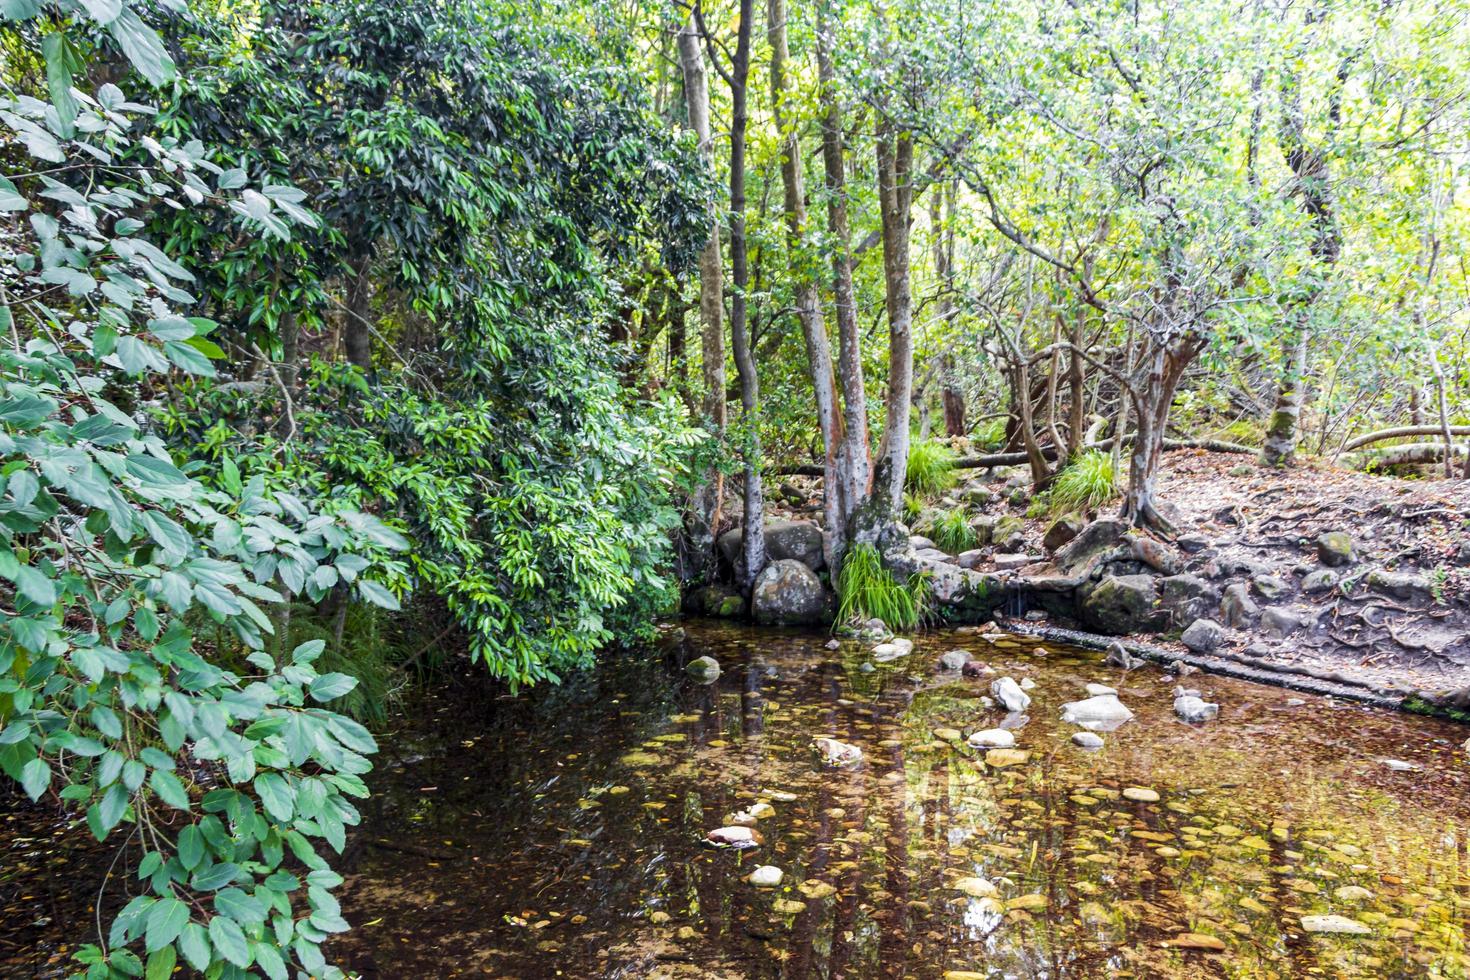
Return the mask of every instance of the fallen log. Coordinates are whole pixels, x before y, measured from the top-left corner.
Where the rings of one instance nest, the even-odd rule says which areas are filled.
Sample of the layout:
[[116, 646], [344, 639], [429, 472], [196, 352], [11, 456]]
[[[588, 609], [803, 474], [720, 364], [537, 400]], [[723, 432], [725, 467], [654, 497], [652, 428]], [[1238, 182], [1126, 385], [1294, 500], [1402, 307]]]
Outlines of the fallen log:
[[[1199, 449], [1222, 453], [1254, 455], [1259, 452], [1258, 448], [1214, 439], [1164, 439], [1163, 446], [1164, 450]], [[957, 469], [975, 469], [1027, 464], [1029, 458], [1025, 452], [1013, 452], [964, 457], [955, 460], [953, 466]], [[822, 477], [824, 468], [814, 465], [790, 465], [777, 468], [774, 474], [782, 476], [792, 475]], [[1083, 445], [1084, 450], [1110, 450], [1114, 440], [1106, 439]], [[1048, 461], [1057, 459], [1057, 450], [1051, 446], [1040, 447], [1042, 454]]]
[[[1346, 453], [1372, 444], [1390, 439], [1429, 436], [1443, 436], [1445, 430], [1439, 425], [1415, 425], [1391, 428], [1369, 433], [1350, 440], [1343, 445], [1340, 451]], [[1450, 426], [1450, 433], [1453, 437], [1470, 435], [1470, 425]]]
[[[1406, 465], [1436, 464], [1444, 461], [1446, 446], [1442, 443], [1415, 443], [1407, 445], [1364, 451], [1355, 454], [1349, 459], [1353, 468], [1360, 469]], [[1465, 456], [1470, 450], [1470, 446], [1453, 446], [1453, 452], [1456, 457]]]

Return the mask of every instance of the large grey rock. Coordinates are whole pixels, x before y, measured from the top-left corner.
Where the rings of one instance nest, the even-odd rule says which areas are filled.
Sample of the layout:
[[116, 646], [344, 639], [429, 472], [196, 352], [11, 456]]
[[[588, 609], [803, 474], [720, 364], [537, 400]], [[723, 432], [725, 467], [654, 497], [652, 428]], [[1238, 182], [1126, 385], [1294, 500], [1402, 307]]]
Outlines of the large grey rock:
[[1354, 543], [1351, 535], [1342, 531], [1332, 531], [1321, 534], [1316, 541], [1318, 557], [1322, 564], [1329, 567], [1341, 567], [1350, 564], [1354, 557]]
[[1011, 712], [1022, 712], [1030, 705], [1030, 698], [1013, 678], [1007, 676], [998, 679], [990, 684], [990, 692], [997, 702]]
[[1118, 545], [1128, 530], [1128, 523], [1116, 518], [1099, 518], [1089, 524], [1072, 540], [1058, 550], [1055, 556], [1056, 564], [1065, 569], [1073, 569], [1085, 562], [1093, 556]]
[[[823, 540], [820, 528], [811, 521], [768, 521], [765, 526], [766, 547], [772, 560], [796, 560], [815, 572], [824, 566]], [[743, 529], [736, 528], [720, 536], [718, 544], [727, 562], [734, 565], [739, 557], [743, 544]]]
[[1192, 694], [1185, 694], [1175, 698], [1174, 705], [1174, 710], [1177, 716], [1188, 723], [1198, 723], [1212, 719], [1217, 716], [1219, 708], [1218, 704], [1205, 702], [1199, 696]]
[[1062, 721], [1093, 730], [1112, 730], [1134, 717], [1133, 712], [1123, 705], [1116, 694], [1100, 694], [1078, 701], [1062, 704]]
[[1262, 612], [1260, 620], [1260, 628], [1268, 637], [1285, 638], [1291, 635], [1301, 628], [1302, 624], [1301, 618], [1293, 611], [1280, 607], [1268, 607]]
[[808, 566], [794, 559], [783, 559], [771, 562], [756, 579], [751, 598], [752, 615], [757, 623], [772, 625], [807, 625], [818, 624], [829, 620], [832, 614], [832, 595]]
[[1045, 533], [1043, 540], [1043, 546], [1048, 553], [1053, 552], [1075, 539], [1085, 526], [1081, 518], [1071, 514], [1060, 517], [1052, 523]]
[[1433, 600], [1433, 594], [1428, 581], [1424, 576], [1415, 573], [1390, 571], [1383, 569], [1375, 569], [1367, 576], [1367, 586], [1377, 593], [1404, 600], [1427, 603]]
[[956, 557], [955, 562], [961, 569], [973, 569], [984, 562], [986, 553], [983, 549], [973, 549], [962, 552]]
[[1224, 638], [1225, 630], [1221, 625], [1209, 619], [1201, 618], [1193, 622], [1182, 634], [1181, 641], [1189, 650], [1202, 653], [1210, 653], [1217, 649]]
[[707, 684], [717, 680], [721, 673], [721, 668], [718, 662], [712, 657], [706, 655], [691, 660], [685, 667], [686, 672], [698, 682]]
[[1275, 600], [1291, 591], [1291, 585], [1277, 575], [1261, 575], [1253, 578], [1252, 585], [1257, 594], [1268, 600]]
[[1088, 628], [1101, 633], [1119, 635], [1161, 629], [1167, 623], [1167, 612], [1158, 606], [1157, 579], [1146, 575], [1110, 576], [1081, 589], [1080, 617]]
[[996, 554], [993, 559], [994, 567], [998, 570], [1005, 571], [1018, 569], [1038, 562], [1042, 560], [1039, 556], [1035, 556], [1022, 553], [1014, 553], [1010, 554]]
[[1336, 586], [1338, 579], [1337, 573], [1327, 569], [1320, 569], [1306, 575], [1301, 582], [1303, 591], [1309, 594], [1314, 594], [1329, 591]]
[[1160, 605], [1168, 612], [1175, 627], [1186, 627], [1195, 620], [1209, 615], [1217, 609], [1220, 598], [1219, 590], [1205, 578], [1191, 574], [1182, 574], [1159, 579]]
[[1223, 624], [1229, 627], [1238, 629], [1252, 626], [1260, 615], [1259, 606], [1250, 598], [1247, 586], [1243, 583], [1233, 583], [1225, 588], [1220, 608]]

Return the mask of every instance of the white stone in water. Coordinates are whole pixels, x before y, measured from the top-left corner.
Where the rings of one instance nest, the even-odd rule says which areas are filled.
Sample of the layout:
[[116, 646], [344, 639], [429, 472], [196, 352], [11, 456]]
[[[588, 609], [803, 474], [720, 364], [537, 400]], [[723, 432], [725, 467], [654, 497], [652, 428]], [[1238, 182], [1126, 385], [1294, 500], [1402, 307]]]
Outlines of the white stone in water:
[[1104, 741], [1101, 737], [1091, 732], [1084, 731], [1075, 733], [1070, 737], [1073, 744], [1086, 749], [1097, 749], [1103, 747]]
[[886, 662], [899, 659], [910, 654], [913, 648], [913, 642], [905, 638], [896, 638], [885, 643], [878, 644], [871, 651], [873, 659], [879, 662]]
[[1118, 691], [1114, 688], [1106, 685], [1095, 683], [1088, 683], [1085, 687], [1086, 692], [1089, 696], [1112, 695], [1116, 695]]
[[751, 828], [746, 826], [725, 826], [709, 832], [706, 836], [707, 841], [717, 846], [732, 847], [739, 849], [747, 849], [759, 846], [760, 840], [759, 834]]
[[856, 746], [826, 737], [819, 737], [813, 741], [824, 760], [829, 765], [840, 766], [856, 764], [862, 760], [862, 751]]
[[1095, 728], [1106, 730], [1121, 725], [1134, 717], [1133, 712], [1120, 702], [1116, 694], [1102, 694], [1078, 701], [1062, 704], [1062, 721], [1088, 728]]
[[1022, 690], [1027, 691], [1035, 689], [1036, 685], [1035, 681], [1028, 677], [1021, 680], [1019, 684]]
[[999, 728], [976, 731], [966, 740], [970, 746], [978, 748], [1010, 748], [1015, 746], [1016, 742], [1015, 736], [1011, 731]]
[[1024, 711], [1030, 704], [1030, 698], [1013, 678], [1007, 676], [990, 683], [990, 694], [1004, 707], [1009, 711], [1014, 712]]
[[983, 898], [992, 897], [997, 894], [997, 888], [993, 883], [986, 879], [978, 877], [964, 877], [956, 880], [953, 886], [954, 890], [959, 891], [973, 898]]
[[1382, 762], [1386, 767], [1394, 771], [1413, 771], [1419, 769], [1419, 766], [1406, 761], [1394, 759], [1383, 759]]
[[767, 796], [771, 799], [780, 802], [793, 802], [800, 798], [797, 794], [787, 791], [768, 789], [762, 790], [762, 795]]
[[944, 653], [939, 659], [939, 664], [942, 669], [950, 671], [959, 671], [970, 658], [966, 650], [956, 649]]
[[1150, 788], [1138, 787], [1127, 787], [1122, 792], [1122, 796], [1130, 801], [1150, 803], [1160, 801], [1160, 796], [1158, 792]]
[[1301, 917], [1301, 923], [1303, 930], [1309, 933], [1343, 934], [1352, 935], [1371, 935], [1370, 927], [1358, 921], [1339, 915], [1310, 915]]
[[752, 871], [748, 878], [751, 884], [760, 887], [778, 887], [783, 878], [783, 871], [775, 866], [759, 866]]
[[1206, 721], [1216, 717], [1219, 709], [1219, 704], [1204, 702], [1200, 697], [1193, 695], [1184, 695], [1176, 698], [1174, 702], [1174, 712], [1183, 720], [1190, 723], [1196, 723]]

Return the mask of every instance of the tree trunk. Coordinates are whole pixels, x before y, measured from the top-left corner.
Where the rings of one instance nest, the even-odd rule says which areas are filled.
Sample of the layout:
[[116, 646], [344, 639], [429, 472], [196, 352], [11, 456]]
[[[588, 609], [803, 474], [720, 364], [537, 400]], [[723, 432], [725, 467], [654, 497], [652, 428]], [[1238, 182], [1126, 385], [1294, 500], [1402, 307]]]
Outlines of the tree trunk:
[[885, 422], [880, 459], [874, 478], [873, 494], [883, 508], [873, 515], [889, 522], [900, 512], [909, 450], [913, 355], [911, 278], [909, 252], [913, 146], [910, 134], [886, 120], [880, 124], [876, 142], [877, 172], [884, 266], [885, 305], [889, 323], [889, 374], [885, 404]]
[[1140, 364], [1142, 378], [1135, 379], [1133, 395], [1138, 415], [1137, 431], [1130, 451], [1129, 478], [1122, 515], [1136, 526], [1151, 528], [1170, 535], [1175, 531], [1173, 524], [1161, 511], [1156, 494], [1157, 473], [1164, 446], [1168, 417], [1179, 381], [1203, 345], [1203, 338], [1190, 334], [1167, 345], [1158, 341], [1148, 342]]
[[[953, 258], [954, 250], [956, 185], [952, 182], [947, 185], [944, 194], [934, 194], [931, 199], [930, 215], [933, 228], [933, 258], [939, 286], [938, 319], [948, 332], [952, 327], [955, 315]], [[965, 406], [963, 393], [956, 383], [953, 357], [946, 351], [941, 360], [941, 401], [946, 436], [954, 438], [966, 435]]]
[[819, 95], [822, 111], [822, 146], [829, 235], [832, 243], [834, 309], [838, 331], [838, 372], [842, 397], [842, 439], [837, 461], [845, 506], [842, 529], [834, 540], [834, 569], [839, 568], [852, 518], [870, 492], [872, 467], [869, 446], [869, 429], [861, 346], [852, 273], [851, 236], [848, 217], [842, 108], [838, 103], [833, 53], [835, 41], [831, 0], [822, 0], [818, 10], [817, 52], [819, 73]]
[[1287, 347], [1285, 361], [1276, 394], [1275, 404], [1266, 432], [1261, 457], [1262, 463], [1272, 466], [1287, 466], [1293, 463], [1298, 440], [1300, 414], [1304, 397], [1310, 338], [1304, 314], [1294, 331], [1294, 338]]
[[742, 590], [748, 591], [767, 562], [764, 533], [759, 424], [759, 383], [747, 326], [747, 292], [749, 279], [745, 216], [745, 156], [748, 115], [747, 94], [753, 0], [740, 0], [737, 44], [731, 67], [730, 85], [732, 105], [730, 175], [730, 246], [734, 287], [731, 305], [731, 343], [740, 384], [742, 413], [744, 476], [744, 522], [743, 555], [736, 573]]
[[[712, 433], [722, 442], [726, 431], [725, 364], [723, 329], [723, 282], [718, 206], [711, 203], [710, 232], [700, 256], [700, 304], [704, 421]], [[678, 34], [677, 45], [683, 78], [690, 128], [695, 132], [701, 157], [713, 172], [714, 165], [707, 72], [698, 28], [692, 14]], [[714, 576], [717, 558], [715, 540], [720, 528], [723, 499], [723, 473], [712, 467], [695, 497], [687, 527], [692, 548], [707, 579]]]
[[844, 482], [837, 476], [841, 435], [831, 349], [823, 318], [818, 287], [814, 277], [806, 272], [807, 222], [799, 141], [796, 132], [783, 117], [787, 88], [786, 74], [789, 55], [787, 36], [787, 12], [785, 0], [768, 0], [768, 39], [771, 52], [770, 70], [773, 116], [782, 141], [782, 173], [788, 245], [798, 277], [795, 292], [797, 315], [803, 332], [824, 451], [823, 496], [826, 559], [830, 568], [837, 568], [837, 557], [845, 548], [845, 524], [847, 513]]
[[370, 314], [371, 287], [369, 275], [370, 256], [363, 255], [352, 263], [352, 278], [349, 284], [347, 310], [343, 331], [344, 351], [347, 361], [369, 374], [372, 369], [371, 355]]

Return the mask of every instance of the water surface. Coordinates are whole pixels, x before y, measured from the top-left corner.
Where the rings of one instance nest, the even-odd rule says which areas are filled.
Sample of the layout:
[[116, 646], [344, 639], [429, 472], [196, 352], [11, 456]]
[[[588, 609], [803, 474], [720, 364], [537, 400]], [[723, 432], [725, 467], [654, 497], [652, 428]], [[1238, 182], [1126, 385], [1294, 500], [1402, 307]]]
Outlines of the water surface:
[[[1470, 974], [1470, 775], [1457, 726], [1215, 677], [1185, 679], [1223, 707], [1217, 720], [1195, 728], [1172, 717], [1172, 678], [1153, 666], [1122, 675], [1091, 653], [957, 630], [920, 635], [913, 656], [868, 670], [868, 645], [850, 641], [828, 651], [825, 636], [693, 622], [656, 652], [620, 655], [596, 671], [520, 700], [483, 700], [453, 690], [431, 698], [385, 741], [364, 825], [352, 840], [343, 911], [356, 928], [333, 947], [339, 961], [369, 977], [688, 977], [1137, 978], [1465, 977]], [[936, 670], [937, 655], [955, 647], [1034, 687], [1026, 718], [1010, 717], [1027, 761], [998, 768], [950, 738], [1006, 720], [980, 700], [990, 682]], [[1086, 682], [1112, 684], [1137, 715], [1091, 753], [1072, 746], [1059, 705], [1083, 697]], [[751, 852], [713, 851], [700, 842], [730, 814], [762, 800], [775, 810], [757, 825], [765, 845]], [[824, 769], [810, 745], [821, 734], [860, 746], [865, 761], [853, 769]], [[1302, 916], [1341, 914], [1369, 928], [1368, 936], [1306, 935]], [[685, 679], [678, 665], [704, 653], [718, 658], [725, 672], [712, 686]], [[763, 863], [785, 872], [780, 888], [759, 890], [744, 878]], [[974, 897], [974, 877], [995, 883], [997, 895]]]

